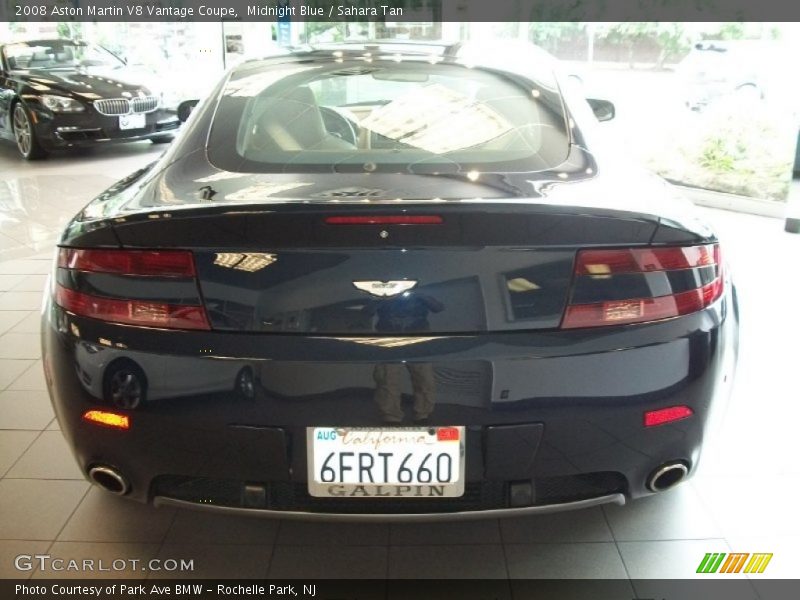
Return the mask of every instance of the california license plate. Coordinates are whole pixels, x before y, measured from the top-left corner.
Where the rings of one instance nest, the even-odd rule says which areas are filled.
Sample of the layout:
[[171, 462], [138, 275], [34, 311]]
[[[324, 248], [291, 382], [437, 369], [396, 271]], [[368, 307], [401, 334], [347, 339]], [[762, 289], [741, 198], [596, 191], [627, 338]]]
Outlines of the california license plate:
[[463, 426], [445, 427], [371, 428], [325, 427], [307, 428], [308, 470], [308, 486], [310, 495], [316, 497], [370, 498], [429, 498], [462, 496], [464, 492], [464, 467], [465, 431]]
[[125, 115], [119, 116], [119, 126], [120, 130], [143, 129], [146, 127], [146, 114], [131, 114], [129, 115]]

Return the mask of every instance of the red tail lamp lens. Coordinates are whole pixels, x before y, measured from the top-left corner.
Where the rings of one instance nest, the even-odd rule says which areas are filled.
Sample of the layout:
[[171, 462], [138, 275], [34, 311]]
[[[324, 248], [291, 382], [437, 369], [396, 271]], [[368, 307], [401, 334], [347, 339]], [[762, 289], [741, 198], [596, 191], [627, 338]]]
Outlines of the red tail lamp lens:
[[574, 305], [568, 306], [562, 328], [574, 328], [616, 325], [650, 321], [685, 315], [701, 310], [715, 301], [722, 294], [722, 282], [721, 278], [706, 286], [678, 294], [653, 298]]
[[[190, 251], [161, 250], [108, 250], [64, 248], [59, 250], [58, 265], [60, 273], [56, 290], [56, 303], [66, 310], [81, 316], [123, 324], [175, 329], [210, 330], [210, 325], [197, 288], [194, 258]], [[89, 293], [75, 281], [97, 276], [95, 274], [117, 276], [126, 283], [118, 288], [128, 290], [136, 288], [136, 294], [128, 293], [118, 297], [112, 290], [100, 296]], [[175, 284], [187, 285], [194, 290], [196, 300], [181, 304], [172, 304], [159, 298], [169, 298], [169, 288]]]
[[579, 252], [575, 271], [575, 275], [602, 275], [620, 273], [631, 273], [661, 271], [685, 269], [719, 264], [719, 250], [717, 244], [687, 247], [619, 249], [609, 250], [586, 250]]
[[56, 303], [66, 310], [76, 314], [97, 319], [132, 325], [180, 329], [209, 330], [210, 328], [205, 311], [202, 306], [187, 306], [137, 300], [121, 300], [98, 297], [68, 289], [58, 284], [56, 291]]
[[694, 413], [690, 407], [684, 405], [680, 405], [644, 412], [644, 427], [652, 427], [662, 425], [681, 420], [691, 417]]
[[195, 272], [193, 257], [190, 251], [139, 251], [117, 250], [91, 250], [62, 248], [59, 254], [59, 267], [92, 272], [144, 276], [177, 277], [195, 277]]
[[702, 310], [722, 296], [724, 288], [719, 247], [715, 244], [688, 247], [598, 250], [583, 250], [578, 253], [573, 277], [588, 281], [612, 280], [614, 275], [638, 274], [710, 267], [716, 267], [714, 279], [701, 287], [672, 294], [645, 298], [633, 298], [583, 304], [579, 303], [568, 305], [561, 327], [565, 329], [620, 325], [652, 321], [684, 315]]

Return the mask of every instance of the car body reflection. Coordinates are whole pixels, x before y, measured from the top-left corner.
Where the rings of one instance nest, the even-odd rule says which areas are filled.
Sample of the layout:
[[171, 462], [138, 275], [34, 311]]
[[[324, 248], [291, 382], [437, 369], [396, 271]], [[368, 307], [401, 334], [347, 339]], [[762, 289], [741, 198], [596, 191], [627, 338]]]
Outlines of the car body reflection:
[[77, 345], [75, 351], [75, 362], [78, 378], [87, 392], [96, 398], [121, 408], [134, 409], [146, 402], [202, 394], [225, 393], [235, 397], [250, 399], [255, 397], [255, 371], [252, 365], [240, 361], [208, 360], [189, 357], [181, 357], [116, 349], [81, 341]]

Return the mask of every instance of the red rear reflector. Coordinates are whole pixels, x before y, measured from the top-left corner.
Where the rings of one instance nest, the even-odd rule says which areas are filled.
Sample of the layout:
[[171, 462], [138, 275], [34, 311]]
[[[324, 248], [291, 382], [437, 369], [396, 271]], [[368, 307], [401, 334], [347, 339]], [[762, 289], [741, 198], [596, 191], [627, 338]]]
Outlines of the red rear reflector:
[[578, 253], [575, 271], [575, 275], [606, 275], [618, 273], [626, 273], [647, 272], [693, 268], [719, 264], [719, 253], [717, 245], [702, 245], [704, 246], [664, 248], [645, 248], [610, 250], [583, 250]]
[[56, 303], [66, 310], [80, 315], [97, 319], [132, 325], [181, 329], [210, 330], [205, 311], [202, 306], [175, 305], [157, 302], [138, 300], [123, 300], [104, 298], [78, 292], [58, 285], [56, 291]]
[[59, 267], [92, 272], [113, 273], [125, 275], [175, 277], [194, 277], [195, 273], [193, 257], [190, 251], [140, 251], [118, 250], [90, 250], [62, 248], [59, 253]]
[[338, 225], [414, 225], [441, 224], [443, 221], [442, 217], [435, 215], [389, 215], [387, 216], [336, 216], [328, 217], [324, 220], [327, 224]]
[[88, 410], [83, 415], [83, 419], [91, 423], [107, 427], [124, 430], [129, 430], [131, 423], [128, 415], [113, 412], [97, 410]]
[[687, 418], [693, 416], [693, 411], [690, 407], [683, 405], [664, 408], [652, 411], [648, 411], [644, 413], [644, 427], [652, 427], [669, 423]]
[[458, 428], [452, 427], [441, 427], [437, 429], [437, 441], [459, 441], [459, 432]]

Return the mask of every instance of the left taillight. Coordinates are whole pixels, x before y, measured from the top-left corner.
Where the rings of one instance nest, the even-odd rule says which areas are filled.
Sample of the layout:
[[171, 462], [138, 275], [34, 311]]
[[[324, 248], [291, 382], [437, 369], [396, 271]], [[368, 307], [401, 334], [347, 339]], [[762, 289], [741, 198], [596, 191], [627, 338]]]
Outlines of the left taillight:
[[81, 316], [122, 324], [174, 329], [210, 330], [209, 322], [200, 296], [192, 253], [188, 251], [105, 250], [61, 248], [59, 252], [55, 292], [55, 302], [66, 310]]
[[719, 246], [715, 243], [700, 246], [638, 248], [579, 251], [576, 259], [571, 296], [562, 324], [565, 329], [640, 323], [684, 315], [699, 311], [713, 303], [722, 295], [724, 287]]

